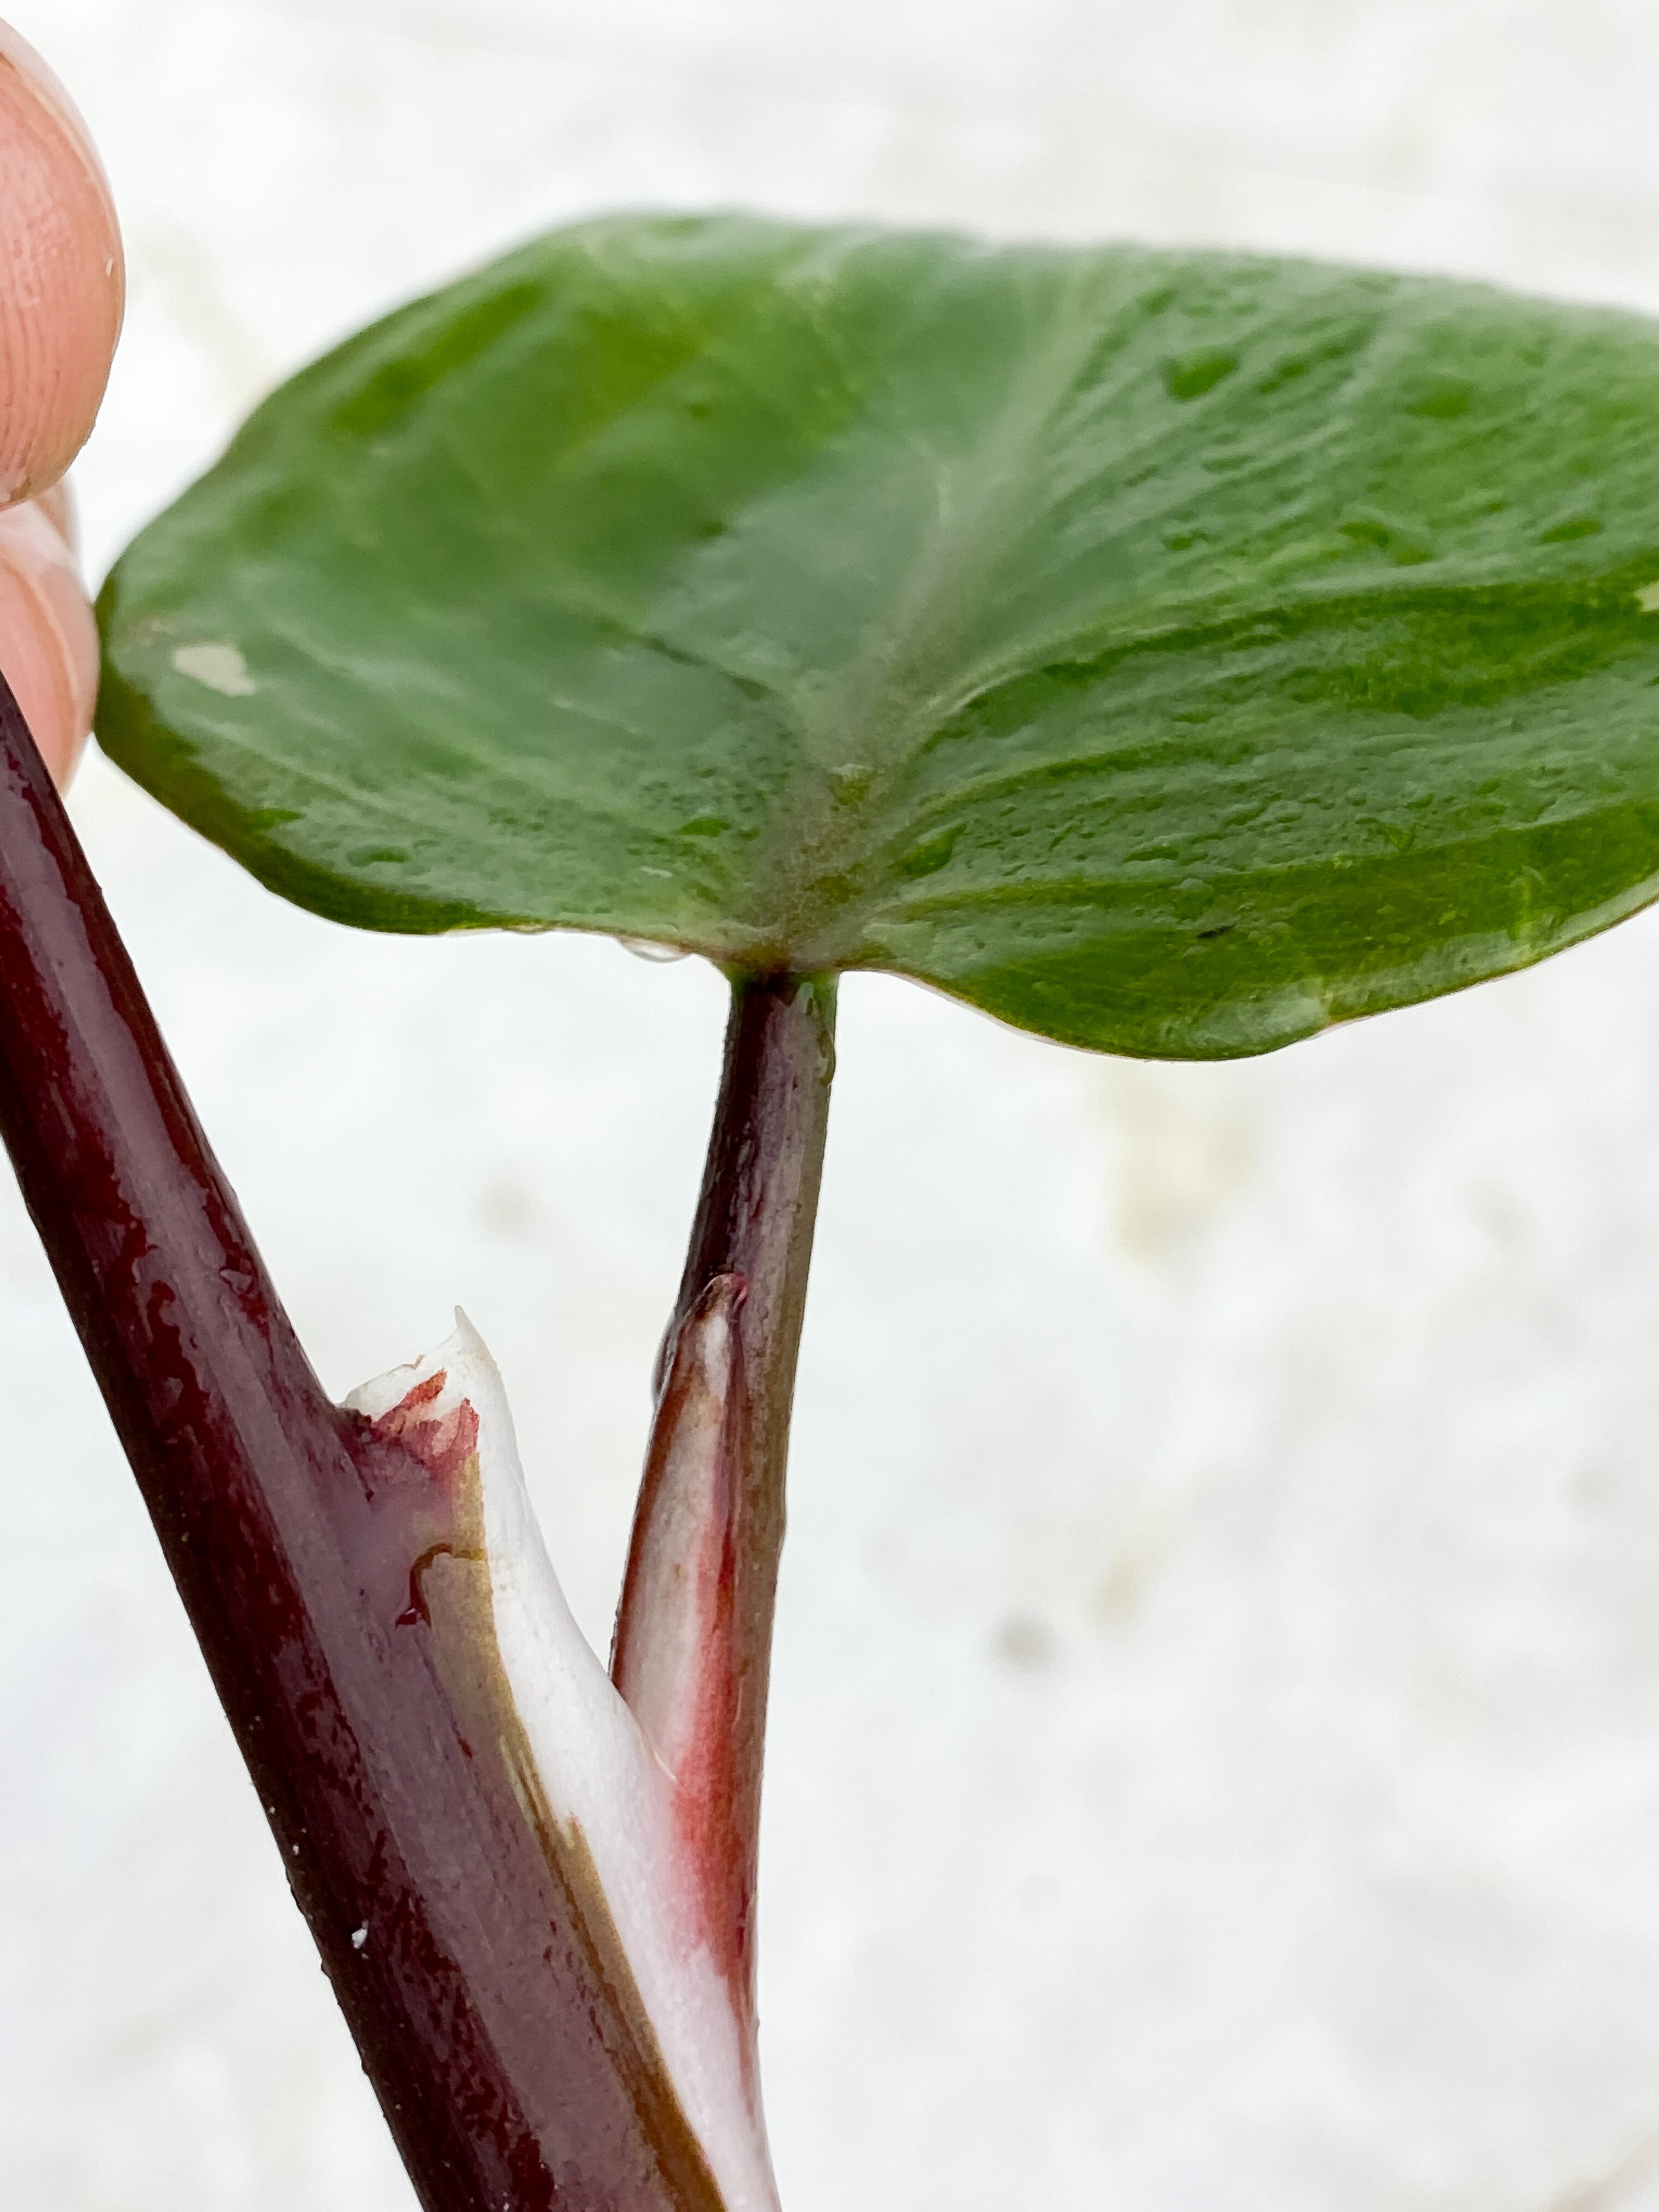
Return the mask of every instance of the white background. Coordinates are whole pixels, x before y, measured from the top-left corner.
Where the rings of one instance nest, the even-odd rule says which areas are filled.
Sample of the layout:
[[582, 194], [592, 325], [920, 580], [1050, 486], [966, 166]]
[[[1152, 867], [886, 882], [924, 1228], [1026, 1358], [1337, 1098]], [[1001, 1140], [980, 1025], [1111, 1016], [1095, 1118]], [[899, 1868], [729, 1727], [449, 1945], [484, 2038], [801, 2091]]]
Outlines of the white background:
[[[1168, 1068], [1070, 1055], [894, 981], [851, 981], [800, 1396], [765, 1838], [763, 1973], [768, 2095], [789, 2211], [1639, 2212], [1659, 2199], [1659, 927], [1647, 920], [1528, 976], [1237, 1066]], [[94, 574], [275, 380], [353, 324], [538, 227], [621, 204], [733, 204], [1060, 235], [1229, 242], [1444, 270], [1659, 309], [1659, 10], [1643, 0], [8, 0], [82, 104], [106, 152], [131, 255], [130, 326], [104, 419], [79, 473]], [[605, 1636], [647, 1412], [646, 1377], [694, 1194], [723, 1018], [715, 979], [577, 939], [398, 942], [353, 935], [282, 907], [93, 760], [75, 811], [195, 1095], [326, 1382], [339, 1391], [441, 1338], [462, 1300], [504, 1367], [554, 1552], [592, 1635]], [[0, 2203], [21, 2212], [408, 2212], [403, 2184], [20, 1205], [0, 1195], [5, 1572], [0, 1608]]]

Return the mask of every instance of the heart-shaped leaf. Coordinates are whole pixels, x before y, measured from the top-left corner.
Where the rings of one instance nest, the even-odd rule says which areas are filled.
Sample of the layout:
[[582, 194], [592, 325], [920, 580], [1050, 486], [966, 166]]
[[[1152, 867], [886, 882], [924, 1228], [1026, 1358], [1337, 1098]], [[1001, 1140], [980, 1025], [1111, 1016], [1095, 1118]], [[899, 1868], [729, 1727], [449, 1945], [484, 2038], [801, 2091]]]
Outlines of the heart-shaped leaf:
[[1635, 909], [1659, 888], [1659, 329], [1618, 313], [1553, 307], [1454, 283], [1209, 254], [1023, 247], [724, 218], [613, 220], [557, 233], [355, 337], [262, 406], [219, 465], [133, 544], [103, 595], [108, 672], [98, 727], [116, 760], [275, 888], [325, 914], [378, 928], [574, 926], [691, 948], [738, 969], [881, 968], [913, 975], [1023, 1025], [1091, 1047], [1170, 1055], [1243, 1054], [1529, 962]]

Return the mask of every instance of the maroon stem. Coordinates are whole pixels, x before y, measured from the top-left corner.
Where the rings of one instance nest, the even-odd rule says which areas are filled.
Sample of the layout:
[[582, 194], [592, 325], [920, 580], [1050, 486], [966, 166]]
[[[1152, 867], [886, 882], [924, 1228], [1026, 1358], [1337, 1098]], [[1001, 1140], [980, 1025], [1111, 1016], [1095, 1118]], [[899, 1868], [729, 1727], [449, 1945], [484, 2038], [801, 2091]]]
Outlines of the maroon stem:
[[[651, 1732], [690, 1743], [697, 1777], [678, 1777], [703, 1802], [688, 1807], [693, 1855], [702, 1861], [715, 1936], [752, 2033], [755, 1965], [753, 1915], [769, 1659], [781, 1544], [789, 1429], [834, 1069], [835, 978], [787, 975], [735, 979], [721, 1085], [683, 1281], [658, 1362], [659, 1410], [635, 1519], [612, 1657], [612, 1677]], [[700, 1516], [687, 1484], [713, 1486], [722, 1547], [720, 1602], [705, 1615], [696, 1667], [675, 1656], [684, 1640], [674, 1609], [696, 1601], [672, 1556]], [[729, 1333], [721, 1438], [714, 1459], [686, 1474], [685, 1434], [706, 1407], [709, 1379], [687, 1371], [707, 1356], [694, 1335], [714, 1315]], [[679, 1723], [675, 1704], [702, 1707]]]
[[699, 2154], [651, 2101], [653, 2073], [515, 1792], [497, 1742], [465, 1740], [428, 1629], [409, 1601], [410, 1533], [432, 1521], [431, 1479], [410, 1453], [328, 1401], [293, 1333], [196, 1120], [70, 824], [9, 691], [0, 678], [0, 1129], [327, 1970], [423, 2206], [441, 2212], [680, 2212], [713, 2201]]

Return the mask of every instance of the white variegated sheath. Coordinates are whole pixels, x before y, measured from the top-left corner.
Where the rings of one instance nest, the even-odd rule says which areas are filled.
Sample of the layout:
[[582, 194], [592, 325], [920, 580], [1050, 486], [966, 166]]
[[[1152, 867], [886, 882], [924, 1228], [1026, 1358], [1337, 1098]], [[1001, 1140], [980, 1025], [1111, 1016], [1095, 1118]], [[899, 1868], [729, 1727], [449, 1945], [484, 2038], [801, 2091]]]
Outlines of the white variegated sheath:
[[401, 1413], [403, 1422], [455, 1426], [469, 1408], [477, 1423], [476, 1463], [484, 1558], [499, 1666], [554, 1824], [552, 1849], [589, 1858], [670, 2081], [729, 2212], [777, 2212], [777, 2200], [746, 2034], [705, 1914], [706, 1887], [675, 1818], [675, 1780], [575, 1623], [550, 1559], [524, 1480], [508, 1406], [498, 1371], [477, 1334], [458, 1310], [456, 1332], [433, 1352], [362, 1386], [344, 1402], [374, 1423]]

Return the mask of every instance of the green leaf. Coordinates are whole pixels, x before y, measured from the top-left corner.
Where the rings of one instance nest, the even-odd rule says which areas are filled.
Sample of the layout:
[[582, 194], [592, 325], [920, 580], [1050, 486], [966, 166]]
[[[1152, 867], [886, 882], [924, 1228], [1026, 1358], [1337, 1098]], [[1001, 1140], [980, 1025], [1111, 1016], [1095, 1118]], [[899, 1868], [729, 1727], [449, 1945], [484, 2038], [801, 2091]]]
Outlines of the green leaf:
[[1631, 913], [1659, 888], [1659, 326], [1437, 281], [1208, 254], [1026, 247], [724, 218], [613, 220], [557, 233], [363, 332], [275, 394], [211, 472], [130, 548], [104, 592], [103, 744], [128, 770], [276, 889], [331, 916], [382, 929], [568, 926], [690, 947], [736, 969], [892, 969], [1070, 1042], [1155, 1055], [1244, 1054], [1524, 963]]

